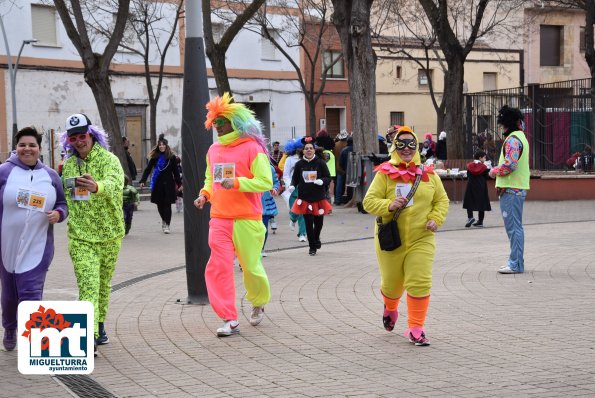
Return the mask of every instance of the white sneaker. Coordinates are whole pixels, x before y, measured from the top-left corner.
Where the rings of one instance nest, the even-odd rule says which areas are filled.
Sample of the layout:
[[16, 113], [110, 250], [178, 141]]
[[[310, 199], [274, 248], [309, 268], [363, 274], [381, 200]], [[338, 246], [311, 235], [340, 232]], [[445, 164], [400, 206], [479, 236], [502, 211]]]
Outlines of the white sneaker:
[[304, 235], [300, 235], [298, 238], [299, 241], [302, 242], [306, 242], [307, 240], [306, 236]]
[[238, 334], [240, 331], [239, 322], [236, 320], [229, 320], [224, 323], [223, 326], [217, 329], [217, 336], [222, 337], [230, 336], [234, 334]]
[[256, 306], [254, 307], [253, 307], [250, 319], [250, 324], [254, 326], [256, 326], [262, 322], [264, 315], [264, 307], [262, 306]]
[[170, 229], [169, 225], [166, 224], [163, 229], [163, 232], [166, 234], [170, 234]]
[[289, 228], [291, 231], [295, 231], [295, 225], [296, 223], [292, 221], [290, 221], [289, 224]]
[[262, 251], [261, 254], [262, 257], [268, 257], [268, 253], [266, 251]]
[[503, 274], [514, 274], [521, 273], [520, 271], [516, 271], [511, 269], [511, 268], [507, 266], [508, 267], [500, 268], [498, 271], [498, 273]]
[[277, 224], [275, 220], [272, 220], [270, 224], [271, 228], [271, 229], [276, 230], [277, 228]]

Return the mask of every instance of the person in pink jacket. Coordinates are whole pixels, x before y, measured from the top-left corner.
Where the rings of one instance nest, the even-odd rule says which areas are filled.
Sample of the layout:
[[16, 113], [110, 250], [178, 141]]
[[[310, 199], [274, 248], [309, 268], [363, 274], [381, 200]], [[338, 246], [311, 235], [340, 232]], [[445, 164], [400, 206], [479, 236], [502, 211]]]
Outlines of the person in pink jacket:
[[262, 134], [260, 122], [255, 119], [253, 112], [242, 104], [232, 102], [232, 97], [226, 92], [222, 97], [216, 97], [206, 105], [208, 111], [205, 126], [208, 130], [215, 126], [218, 141], [211, 146], [207, 154], [207, 165], [204, 185], [194, 203], [198, 209], [202, 209], [208, 200], [211, 204], [211, 216], [208, 241], [211, 249], [211, 256], [206, 266], [205, 277], [209, 300], [215, 312], [224, 322], [223, 326], [217, 329], [217, 336], [222, 337], [239, 333], [238, 313], [235, 302], [234, 268], [234, 253], [236, 254], [243, 271], [243, 277], [247, 298], [253, 305], [250, 322], [254, 326], [258, 325], [264, 317], [264, 306], [270, 301], [270, 288], [267, 276], [261, 261], [261, 250], [263, 246], [266, 230], [262, 222], [262, 192], [271, 190], [273, 185], [265, 139]]

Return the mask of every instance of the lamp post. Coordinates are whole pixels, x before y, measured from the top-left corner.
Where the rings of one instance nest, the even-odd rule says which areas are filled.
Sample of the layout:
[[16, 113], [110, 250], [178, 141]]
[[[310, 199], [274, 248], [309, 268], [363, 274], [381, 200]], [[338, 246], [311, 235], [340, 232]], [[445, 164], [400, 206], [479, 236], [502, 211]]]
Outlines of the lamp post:
[[0, 16], [0, 26], [4, 40], [8, 64], [8, 68], [11, 87], [12, 116], [12, 145], [14, 149], [14, 140], [18, 131], [17, 124], [16, 95], [16, 77], [21, 54], [25, 45], [37, 42], [39, 40], [35, 39], [23, 40], [21, 44], [15, 64], [13, 65], [8, 42], [3, 22], [3, 18]]
[[[12, 68], [11, 73], [11, 88], [12, 108], [13, 120], [12, 129], [13, 147], [15, 137], [18, 131], [17, 124], [16, 97], [16, 80], [19, 63], [22, 51], [25, 45], [37, 42], [37, 39], [29, 39], [27, 40], [23, 40], [20, 47], [15, 63]], [[7, 46], [7, 54], [10, 59], [10, 53], [9, 55], [8, 44]], [[10, 67], [10, 60], [9, 62]]]
[[182, 153], [183, 183], [185, 192], [184, 199], [184, 220], [187, 286], [188, 292], [187, 303], [204, 305], [209, 303], [204, 274], [207, 261], [210, 255], [210, 249], [208, 245], [209, 215], [210, 205], [205, 206], [205, 210], [199, 211], [194, 207], [193, 202], [204, 182], [206, 167], [206, 154], [212, 142], [212, 132], [205, 129], [206, 109], [204, 105], [209, 101], [209, 94], [203, 35], [201, 2], [194, 0], [185, 1], [186, 32], [184, 62], [184, 77], [181, 134], [182, 140]]

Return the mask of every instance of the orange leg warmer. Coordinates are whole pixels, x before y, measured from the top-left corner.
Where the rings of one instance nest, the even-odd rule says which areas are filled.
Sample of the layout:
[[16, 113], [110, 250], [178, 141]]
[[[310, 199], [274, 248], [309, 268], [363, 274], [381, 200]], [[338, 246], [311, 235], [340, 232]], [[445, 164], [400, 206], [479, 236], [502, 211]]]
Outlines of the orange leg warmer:
[[427, 312], [429, 305], [430, 300], [430, 296], [422, 297], [418, 298], [407, 295], [408, 319], [408, 323], [409, 329], [422, 329], [424, 325]]

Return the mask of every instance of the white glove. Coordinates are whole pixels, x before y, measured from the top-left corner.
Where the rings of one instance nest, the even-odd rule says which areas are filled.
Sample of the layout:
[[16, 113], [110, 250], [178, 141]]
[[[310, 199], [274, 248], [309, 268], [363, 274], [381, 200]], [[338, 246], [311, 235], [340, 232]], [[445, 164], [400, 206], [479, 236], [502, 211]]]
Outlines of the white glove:
[[289, 186], [287, 190], [290, 194], [291, 193], [295, 190], [295, 187], [293, 186]]
[[315, 185], [322, 186], [323, 184], [323, 180], [319, 179], [316, 179], [314, 182]]

